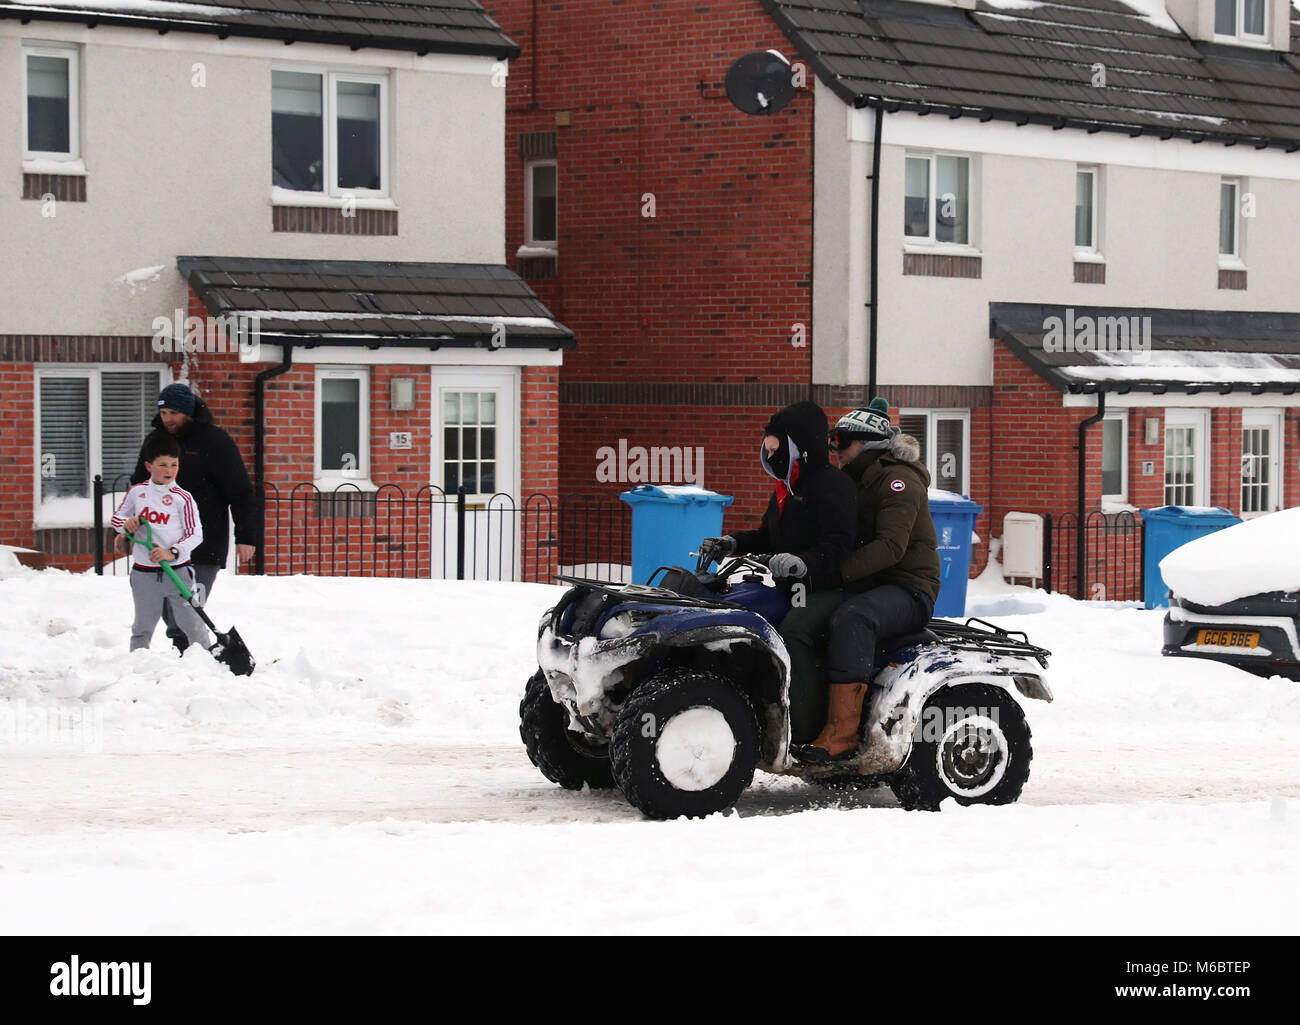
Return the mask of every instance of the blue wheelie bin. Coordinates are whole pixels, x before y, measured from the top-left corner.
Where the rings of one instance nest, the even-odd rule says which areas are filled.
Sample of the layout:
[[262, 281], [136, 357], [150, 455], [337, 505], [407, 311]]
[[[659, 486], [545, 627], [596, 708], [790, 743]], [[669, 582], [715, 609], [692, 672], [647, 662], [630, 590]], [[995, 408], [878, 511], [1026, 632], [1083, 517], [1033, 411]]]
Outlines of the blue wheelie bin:
[[933, 615], [941, 617], [964, 617], [966, 598], [972, 551], [972, 539], [976, 519], [983, 510], [982, 506], [961, 495], [931, 489], [929, 507], [935, 525], [938, 542], [941, 587]]
[[659, 566], [681, 566], [694, 570], [694, 562], [689, 555], [704, 538], [722, 536], [723, 509], [734, 501], [733, 496], [722, 495], [696, 486], [639, 485], [619, 496], [632, 507], [632, 582], [645, 584]]
[[1229, 510], [1221, 507], [1210, 508], [1173, 506], [1164, 506], [1140, 510], [1145, 524], [1144, 559], [1144, 608], [1168, 607], [1169, 589], [1160, 571], [1159, 563], [1168, 554], [1190, 541], [1242, 521]]

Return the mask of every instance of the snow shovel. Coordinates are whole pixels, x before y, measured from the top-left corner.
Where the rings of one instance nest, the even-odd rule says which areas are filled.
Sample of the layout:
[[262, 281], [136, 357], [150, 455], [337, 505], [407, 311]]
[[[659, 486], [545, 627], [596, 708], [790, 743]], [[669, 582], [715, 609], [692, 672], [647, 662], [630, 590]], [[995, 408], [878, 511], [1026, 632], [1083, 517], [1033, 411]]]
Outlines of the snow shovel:
[[[177, 575], [168, 561], [164, 560], [158, 564], [177, 588], [180, 594], [195, 611], [216, 637], [216, 643], [208, 649], [216, 661], [227, 665], [235, 676], [251, 675], [256, 662], [233, 625], [228, 632], [220, 632], [204, 611], [197, 598]], [[151, 526], [145, 521], [145, 537], [143, 541], [129, 533], [125, 535], [133, 541], [151, 549], [153, 545]]]

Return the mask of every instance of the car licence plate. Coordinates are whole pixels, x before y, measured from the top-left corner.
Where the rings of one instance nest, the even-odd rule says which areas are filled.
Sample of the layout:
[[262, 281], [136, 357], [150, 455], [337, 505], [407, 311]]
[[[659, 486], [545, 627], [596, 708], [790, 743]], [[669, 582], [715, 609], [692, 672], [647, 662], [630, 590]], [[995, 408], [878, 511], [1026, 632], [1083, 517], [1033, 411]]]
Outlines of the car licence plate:
[[1260, 638], [1259, 632], [1255, 631], [1212, 629], [1200, 629], [1197, 636], [1197, 644], [1210, 646], [1252, 648], [1258, 647]]

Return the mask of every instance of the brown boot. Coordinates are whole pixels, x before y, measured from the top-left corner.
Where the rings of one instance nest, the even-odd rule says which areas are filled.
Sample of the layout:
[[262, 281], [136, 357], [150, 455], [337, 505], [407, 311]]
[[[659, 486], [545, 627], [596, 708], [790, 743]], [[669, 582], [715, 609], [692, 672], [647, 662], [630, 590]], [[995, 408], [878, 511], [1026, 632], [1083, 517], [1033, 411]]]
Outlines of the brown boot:
[[796, 758], [805, 763], [818, 763], [850, 757], [856, 751], [863, 704], [869, 687], [863, 683], [842, 684], [835, 683], [830, 686], [829, 707], [827, 721], [820, 734], [809, 744], [797, 746], [793, 751]]

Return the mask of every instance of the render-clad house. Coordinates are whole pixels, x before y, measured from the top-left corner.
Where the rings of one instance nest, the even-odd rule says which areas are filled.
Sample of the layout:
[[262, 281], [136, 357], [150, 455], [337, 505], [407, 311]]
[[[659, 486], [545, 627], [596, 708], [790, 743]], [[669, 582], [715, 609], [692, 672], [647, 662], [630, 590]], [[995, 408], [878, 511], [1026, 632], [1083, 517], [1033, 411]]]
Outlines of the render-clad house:
[[[1079, 511], [1090, 536], [1083, 581], [1059, 558], [1055, 584], [1092, 594], [1108, 562], [1138, 557], [1131, 510], [1163, 504], [1222, 505], [1247, 516], [1300, 502], [1300, 292], [1294, 241], [1300, 225], [1300, 14], [1283, 0], [1170, 0], [1169, 6], [1108, 0], [988, 3], [983, 0], [729, 0], [708, 4], [628, 0], [615, 18], [512, 0], [489, 0], [489, 9], [524, 51], [509, 80], [507, 124], [507, 257], [583, 343], [560, 370], [560, 487], [590, 488], [601, 446], [703, 445], [704, 485], [738, 496], [725, 521], [737, 527], [757, 519], [769, 493], [754, 454], [771, 409], [809, 396], [836, 413], [881, 394], [922, 445], [937, 486], [969, 495], [985, 508], [976, 528], [984, 542], [1000, 537], [1007, 512], [1050, 514], [1065, 528], [1055, 550], [1074, 553]], [[746, 116], [729, 102], [723, 80], [736, 57], [770, 48], [789, 60], [794, 99], [768, 116]], [[1132, 573], [1105, 596], [1132, 597]], [[1117, 557], [1114, 534], [1129, 535]]]
[[[519, 49], [473, 0], [378, 5], [340, 0], [239, 0], [218, 6], [145, 0], [45, 0], [0, 6], [0, 146], [8, 155], [8, 190], [0, 201], [0, 542], [52, 552], [61, 566], [85, 566], [93, 549], [92, 478], [120, 491], [165, 383], [180, 377], [198, 388], [267, 492], [268, 569], [323, 572], [417, 560], [425, 571], [444, 572], [456, 544], [432, 503], [463, 488], [472, 511], [494, 494], [555, 496], [556, 372], [574, 338], [505, 264], [503, 154], [507, 70]], [[507, 524], [506, 575], [518, 571], [518, 517]]]

